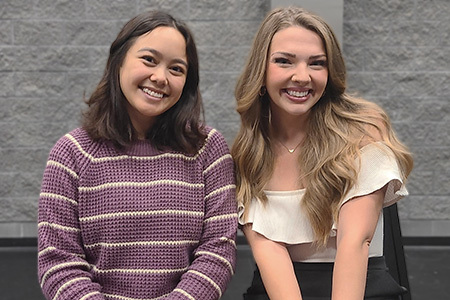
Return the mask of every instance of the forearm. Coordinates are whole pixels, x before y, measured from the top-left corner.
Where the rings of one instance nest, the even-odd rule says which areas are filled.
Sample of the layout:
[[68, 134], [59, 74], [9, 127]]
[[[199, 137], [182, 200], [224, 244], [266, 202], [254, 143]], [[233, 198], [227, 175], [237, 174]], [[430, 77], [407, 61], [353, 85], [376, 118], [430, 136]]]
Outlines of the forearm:
[[297, 299], [302, 300], [300, 289], [290, 259], [283, 254], [283, 256], [275, 254], [272, 256], [268, 256], [264, 258], [260, 257], [256, 259], [265, 288], [271, 300]]
[[235, 199], [235, 187], [233, 163], [223, 141], [223, 146], [210, 150], [205, 150], [208, 159], [204, 173], [205, 189], [204, 209], [205, 213], [202, 233], [199, 244], [193, 253], [194, 259], [188, 269], [182, 276], [175, 290], [169, 295], [168, 299], [202, 299], [206, 300], [219, 299], [223, 294], [234, 272], [236, 256], [236, 246], [235, 242], [237, 230], [237, 205]]
[[255, 232], [251, 229], [251, 225], [246, 225], [244, 228], [244, 232], [251, 247], [253, 255], [260, 271], [265, 288], [271, 300], [302, 299], [300, 290], [294, 270], [293, 265], [288, 252], [286, 248], [283, 244], [272, 241]]
[[371, 194], [355, 198], [343, 205], [340, 211], [337, 233], [337, 249], [333, 277], [332, 300], [362, 300], [364, 297], [366, 281], [369, 250], [370, 243], [374, 235], [382, 207], [384, 192], [384, 188]]
[[[72, 223], [57, 222], [56, 218], [49, 217], [48, 211], [41, 208], [39, 215], [38, 238], [39, 249], [38, 258], [38, 267], [39, 281], [44, 295], [49, 299], [71, 299], [69, 300], [81, 299], [89, 295], [89, 299], [104, 299], [103, 295], [100, 294], [101, 286], [93, 281], [92, 275], [89, 271], [91, 268], [90, 264], [85, 260], [85, 256], [80, 244], [80, 239], [76, 227], [70, 227]], [[44, 197], [41, 197], [41, 202], [45, 202]], [[66, 208], [65, 212], [69, 212]]]
[[188, 269], [182, 276], [180, 281], [177, 286], [167, 299], [202, 299], [206, 300], [219, 299], [223, 294], [227, 285], [235, 271], [236, 249], [235, 238], [236, 238], [237, 220], [236, 213], [231, 213], [227, 218], [221, 219], [215, 219], [206, 222], [203, 237], [194, 253], [194, 259]]
[[336, 256], [335, 264], [333, 273], [333, 277], [332, 300], [362, 300], [364, 297], [367, 273], [368, 255], [368, 245], [364, 243], [360, 244], [342, 242]]
[[68, 299], [73, 300], [86, 298], [100, 300], [105, 298], [100, 292], [101, 286], [93, 281], [90, 271], [91, 267], [86, 258], [80, 232], [78, 213], [78, 175], [76, 167], [77, 163], [68, 152], [67, 140], [62, 138], [52, 151], [44, 173], [39, 201], [38, 218], [38, 279], [44, 295], [49, 299]]

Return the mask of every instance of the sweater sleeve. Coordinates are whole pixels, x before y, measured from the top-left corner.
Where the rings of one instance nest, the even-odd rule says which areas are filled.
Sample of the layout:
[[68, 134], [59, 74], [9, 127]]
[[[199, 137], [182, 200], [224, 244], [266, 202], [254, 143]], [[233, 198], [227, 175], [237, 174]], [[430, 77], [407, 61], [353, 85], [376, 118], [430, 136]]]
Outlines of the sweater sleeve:
[[235, 188], [234, 165], [226, 143], [222, 135], [214, 129], [209, 133], [206, 146], [202, 149], [205, 163], [203, 173], [205, 189], [205, 214], [203, 222], [203, 233], [199, 245], [195, 250], [193, 260], [187, 271], [183, 274], [179, 283], [174, 291], [169, 295], [168, 299], [191, 299], [205, 300], [219, 299], [222, 295], [235, 270], [237, 221], [237, 205], [235, 199]]
[[80, 233], [80, 225], [78, 219], [78, 201], [79, 161], [77, 157], [77, 150], [66, 136], [60, 139], [52, 149], [44, 172], [39, 200], [38, 219], [38, 279], [43, 292], [47, 299], [70, 300], [82, 299], [91, 300], [105, 299], [99, 292], [101, 288], [99, 284], [93, 282], [89, 271], [91, 267], [87, 261], [84, 253]]

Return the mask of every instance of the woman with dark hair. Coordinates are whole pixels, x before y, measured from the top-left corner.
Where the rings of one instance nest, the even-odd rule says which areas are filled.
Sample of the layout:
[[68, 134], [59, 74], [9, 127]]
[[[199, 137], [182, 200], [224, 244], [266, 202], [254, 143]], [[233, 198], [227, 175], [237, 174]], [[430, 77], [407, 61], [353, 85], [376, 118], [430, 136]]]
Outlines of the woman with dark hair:
[[124, 26], [111, 46], [105, 72], [95, 91], [87, 101], [88, 107], [84, 113], [82, 127], [74, 130], [61, 138], [51, 150], [43, 178], [39, 202], [38, 225], [38, 269], [40, 285], [47, 299], [220, 299], [234, 271], [237, 222], [233, 163], [225, 140], [218, 131], [201, 124], [202, 103], [199, 91], [198, 57], [192, 34], [185, 24], [162, 12], [151, 12], [138, 15]]
[[236, 86], [237, 109], [241, 117], [241, 127], [231, 151], [237, 171], [236, 189], [239, 206], [239, 222], [252, 250], [257, 266], [253, 281], [244, 298], [248, 300], [307, 299], [359, 300], [363, 299], [396, 299], [404, 291], [387, 272], [383, 255], [382, 207], [391, 205], [407, 194], [404, 183], [413, 166], [411, 154], [396, 137], [386, 113], [374, 103], [349, 95], [346, 91], [346, 71], [339, 45], [331, 28], [319, 17], [296, 6], [272, 10], [263, 21], [255, 37], [247, 63]]

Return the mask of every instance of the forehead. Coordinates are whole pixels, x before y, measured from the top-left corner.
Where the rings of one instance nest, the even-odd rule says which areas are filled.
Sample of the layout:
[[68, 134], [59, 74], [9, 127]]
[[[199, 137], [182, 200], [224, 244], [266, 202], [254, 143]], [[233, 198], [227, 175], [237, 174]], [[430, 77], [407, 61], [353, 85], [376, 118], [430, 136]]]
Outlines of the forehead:
[[314, 52], [325, 52], [323, 43], [321, 39], [318, 34], [310, 30], [300, 26], [291, 26], [280, 30], [274, 34], [270, 47], [270, 52], [280, 51], [299, 52], [307, 51]]
[[184, 36], [176, 29], [172, 27], [160, 26], [138, 37], [133, 44], [130, 49], [130, 51], [138, 51], [144, 49], [153, 49], [167, 56], [186, 59], [186, 42]]

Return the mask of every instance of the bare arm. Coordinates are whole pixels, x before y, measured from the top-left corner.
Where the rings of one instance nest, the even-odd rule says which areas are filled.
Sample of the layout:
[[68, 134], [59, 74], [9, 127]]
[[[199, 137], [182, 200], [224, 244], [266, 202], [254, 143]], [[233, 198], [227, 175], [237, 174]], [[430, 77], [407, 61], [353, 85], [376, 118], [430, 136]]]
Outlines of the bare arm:
[[337, 251], [333, 276], [332, 300], [362, 300], [364, 296], [366, 280], [369, 248], [371, 240], [372, 240], [381, 211], [386, 187], [385, 187], [373, 193], [352, 199], [345, 203], [340, 209], [337, 236]]
[[270, 299], [273, 300], [284, 300], [288, 299], [293, 300], [302, 300], [300, 289], [296, 279], [292, 262], [289, 255], [288, 251], [283, 243], [275, 242], [252, 230], [252, 224], [248, 224], [243, 227], [243, 231], [250, 245], [256, 262], [260, 271], [263, 282]]

